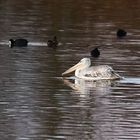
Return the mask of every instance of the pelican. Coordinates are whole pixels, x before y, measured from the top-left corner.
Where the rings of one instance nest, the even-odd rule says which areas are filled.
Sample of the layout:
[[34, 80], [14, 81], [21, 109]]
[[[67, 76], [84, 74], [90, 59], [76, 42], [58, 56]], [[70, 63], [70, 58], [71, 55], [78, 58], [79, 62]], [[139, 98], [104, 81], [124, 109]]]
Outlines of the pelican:
[[62, 76], [63, 76], [71, 72], [75, 71], [75, 76], [82, 79], [89, 80], [110, 80], [121, 79], [121, 75], [120, 77], [119, 74], [115, 73], [115, 72], [111, 67], [107, 65], [93, 66], [90, 67], [91, 63], [91, 62], [90, 58], [84, 58], [82, 59], [81, 59], [79, 63], [78, 63], [74, 66], [70, 68], [63, 73], [62, 72]]

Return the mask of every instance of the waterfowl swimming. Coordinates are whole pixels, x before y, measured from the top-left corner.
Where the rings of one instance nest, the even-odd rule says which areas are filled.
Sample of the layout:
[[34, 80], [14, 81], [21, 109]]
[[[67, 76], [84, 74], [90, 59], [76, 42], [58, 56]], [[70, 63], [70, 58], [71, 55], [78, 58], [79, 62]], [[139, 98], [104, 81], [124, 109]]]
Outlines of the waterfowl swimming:
[[100, 53], [101, 52], [97, 49], [99, 48], [94, 48], [96, 49], [93, 49], [90, 53], [92, 57], [99, 57]]
[[12, 40], [14, 39], [9, 39], [9, 47], [11, 47], [11, 48], [15, 46], [20, 47], [26, 47], [28, 45], [28, 41], [25, 39], [20, 39]]
[[48, 40], [47, 43], [48, 47], [55, 48], [59, 45], [58, 44], [57, 38], [58, 37], [54, 36], [53, 40]]
[[122, 29], [118, 29], [117, 33], [117, 37], [120, 38], [121, 38], [127, 35], [127, 32], [126, 31]]
[[62, 77], [63, 76], [73, 71], [75, 71], [75, 75], [78, 79], [79, 78], [87, 80], [103, 80], [101, 79], [108, 80], [119, 79], [122, 77], [118, 75], [120, 74], [115, 73], [115, 72], [111, 67], [107, 65], [93, 66], [90, 67], [91, 63], [91, 60], [88, 58], [83, 58], [79, 63], [65, 71], [66, 72], [62, 73]]

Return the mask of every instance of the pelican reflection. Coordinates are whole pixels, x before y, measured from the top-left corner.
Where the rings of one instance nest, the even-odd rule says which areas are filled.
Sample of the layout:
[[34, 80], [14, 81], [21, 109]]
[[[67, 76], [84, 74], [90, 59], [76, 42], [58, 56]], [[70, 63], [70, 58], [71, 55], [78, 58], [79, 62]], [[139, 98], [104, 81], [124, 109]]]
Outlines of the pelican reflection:
[[97, 93], [102, 94], [108, 94], [109, 90], [110, 92], [110, 87], [114, 86], [116, 83], [115, 81], [109, 80], [103, 80], [93, 81], [89, 80], [89, 81], [83, 79], [77, 78], [73, 79], [63, 78], [64, 83], [68, 86], [72, 88], [74, 90], [78, 92], [80, 92], [81, 96], [87, 95], [94, 91]]

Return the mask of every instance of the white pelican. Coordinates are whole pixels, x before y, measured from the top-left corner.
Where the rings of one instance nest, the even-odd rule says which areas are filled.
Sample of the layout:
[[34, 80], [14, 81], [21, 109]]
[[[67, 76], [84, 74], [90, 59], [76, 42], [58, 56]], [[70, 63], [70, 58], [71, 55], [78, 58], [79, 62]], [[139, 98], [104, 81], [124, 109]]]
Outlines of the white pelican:
[[120, 77], [119, 74], [115, 73], [115, 72], [110, 66], [106, 65], [94, 66], [90, 67], [91, 63], [91, 62], [90, 58], [82, 58], [84, 59], [80, 59], [82, 60], [74, 66], [70, 68], [63, 73], [62, 72], [62, 76], [63, 76], [73, 71], [75, 71], [75, 76], [82, 79], [89, 80], [100, 80], [104, 79], [109, 80], [117, 79], [121, 79], [121, 75]]

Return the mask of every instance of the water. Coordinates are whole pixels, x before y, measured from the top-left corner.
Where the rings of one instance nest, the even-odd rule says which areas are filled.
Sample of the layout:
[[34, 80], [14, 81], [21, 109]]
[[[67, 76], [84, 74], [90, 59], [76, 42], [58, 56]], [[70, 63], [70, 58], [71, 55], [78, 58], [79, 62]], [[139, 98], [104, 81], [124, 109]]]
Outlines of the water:
[[[0, 1], [0, 61], [0, 115], [0, 137], [4, 140], [28, 140], [33, 139], [35, 140], [54, 139], [58, 140], [62, 139], [75, 140], [115, 140], [130, 139], [137, 140], [140, 136], [140, 82], [140, 26], [139, 28], [140, 16], [139, 1], [125, 1], [121, 0], [113, 1], [94, 0], [78, 1], [69, 0], [53, 1], [49, 0], [45, 1], [41, 0], [36, 1], [30, 0], [24, 0], [20, 1], [12, 0]], [[100, 58], [91, 58], [93, 65], [97, 65], [106, 64], [112, 66], [125, 79], [114, 81], [106, 81], [88, 82], [81, 80], [72, 78], [68, 79], [62, 79], [61, 74], [67, 69], [75, 64], [83, 57], [90, 57], [90, 50], [98, 46], [101, 53]], [[8, 48], [8, 40], [11, 38], [18, 38], [21, 37], [29, 40], [29, 46], [26, 48]], [[47, 48], [47, 40], [52, 38], [55, 34], [58, 37], [59, 45], [58, 49]], [[124, 39], [116, 39], [116, 32], [118, 28], [123, 28], [129, 33]]]

